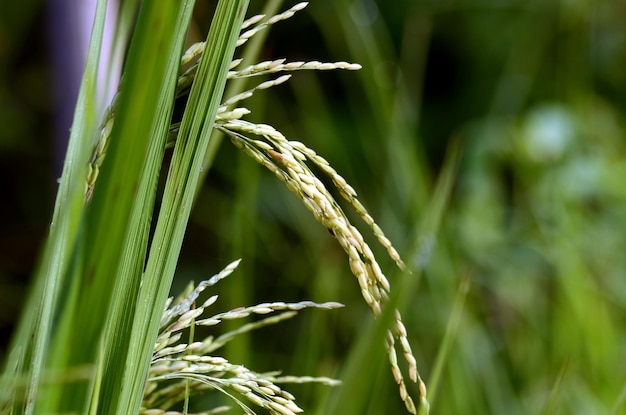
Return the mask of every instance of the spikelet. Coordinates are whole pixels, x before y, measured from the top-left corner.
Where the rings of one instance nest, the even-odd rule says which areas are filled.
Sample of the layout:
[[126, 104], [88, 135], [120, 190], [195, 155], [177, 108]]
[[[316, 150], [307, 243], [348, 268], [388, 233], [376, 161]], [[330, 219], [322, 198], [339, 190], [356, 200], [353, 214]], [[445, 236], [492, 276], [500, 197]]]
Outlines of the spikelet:
[[[191, 284], [177, 299], [169, 298], [162, 317], [144, 393], [141, 415], [171, 415], [177, 413], [168, 410], [183, 400], [188, 382], [192, 393], [218, 391], [227, 395], [246, 413], [253, 414], [250, 405], [263, 408], [273, 414], [292, 415], [303, 411], [296, 405], [294, 396], [280, 387], [278, 383], [319, 383], [330, 386], [338, 385], [338, 381], [324, 377], [277, 376], [277, 373], [258, 373], [212, 354], [238, 335], [296, 316], [298, 311], [307, 308], [334, 309], [343, 305], [331, 302], [321, 304], [308, 301], [294, 303], [274, 302], [239, 308], [205, 317], [205, 311], [216, 303], [218, 296], [212, 295], [199, 306], [195, 306], [202, 292], [232, 273], [239, 264], [239, 260], [231, 263], [219, 273], [195, 286]], [[241, 319], [253, 314], [267, 316], [257, 321], [245, 324], [216, 338], [211, 336], [199, 341], [188, 343], [181, 342], [181, 331], [196, 326], [214, 326], [225, 320]], [[221, 406], [202, 414], [222, 413], [229, 408]]]
[[[336, 238], [348, 257], [349, 265], [359, 284], [362, 295], [375, 317], [381, 316], [383, 307], [389, 296], [391, 287], [372, 251], [357, 228], [352, 225], [337, 202], [319, 179], [311, 171], [306, 163], [310, 162], [318, 167], [331, 178], [333, 184], [369, 226], [380, 244], [386, 249], [389, 256], [401, 270], [405, 270], [406, 266], [389, 240], [357, 198], [356, 192], [326, 161], [302, 143], [288, 140], [278, 131], [269, 125], [252, 123], [242, 120], [232, 120], [218, 127], [229, 136], [235, 145], [273, 173], [299, 198], [316, 219], [330, 231]], [[409, 413], [416, 414], [417, 410], [413, 401], [408, 393], [403, 375], [398, 365], [396, 353], [396, 339], [399, 343], [399, 349], [408, 365], [410, 379], [418, 384], [421, 404], [428, 409], [425, 385], [419, 375], [416, 361], [407, 338], [407, 333], [399, 312], [396, 309], [394, 327], [388, 331], [385, 345], [389, 358], [392, 373], [399, 389], [400, 395]], [[247, 138], [251, 135], [261, 136], [262, 140]]]

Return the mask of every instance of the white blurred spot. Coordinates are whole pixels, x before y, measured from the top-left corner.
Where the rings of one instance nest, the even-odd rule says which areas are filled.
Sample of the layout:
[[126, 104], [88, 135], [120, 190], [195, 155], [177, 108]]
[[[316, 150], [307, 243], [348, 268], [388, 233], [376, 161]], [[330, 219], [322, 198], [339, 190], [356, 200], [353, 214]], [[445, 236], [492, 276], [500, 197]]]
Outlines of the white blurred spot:
[[523, 130], [524, 138], [524, 145], [529, 157], [535, 161], [540, 162], [548, 162], [557, 160], [561, 158], [569, 145], [574, 139], [575, 129], [573, 117], [569, 113], [566, 108], [558, 105], [544, 105], [535, 108], [529, 114], [526, 119]]

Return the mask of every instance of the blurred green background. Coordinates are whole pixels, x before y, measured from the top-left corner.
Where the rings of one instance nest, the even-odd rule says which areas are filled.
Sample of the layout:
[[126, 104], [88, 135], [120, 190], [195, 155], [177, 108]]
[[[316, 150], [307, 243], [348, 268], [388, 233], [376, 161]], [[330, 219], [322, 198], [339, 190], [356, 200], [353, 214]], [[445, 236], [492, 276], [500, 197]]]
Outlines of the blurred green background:
[[[418, 274], [403, 315], [422, 375], [436, 395], [430, 398], [434, 414], [563, 414], [626, 413], [623, 403], [626, 380], [626, 149], [624, 115], [626, 102], [626, 2], [615, 0], [417, 0], [409, 1], [339, 0], [313, 2], [305, 11], [272, 29], [261, 59], [352, 61], [364, 65], [360, 72], [297, 73], [289, 83], [256, 96], [248, 105], [253, 121], [270, 123], [291, 139], [301, 140], [326, 158], [356, 189], [365, 205]], [[191, 280], [205, 279], [236, 258], [244, 259], [238, 271], [217, 286], [221, 297], [214, 311], [265, 301], [340, 301], [347, 308], [331, 311], [304, 311], [301, 316], [233, 343], [226, 356], [258, 371], [280, 370], [293, 375], [341, 376], [342, 365], [372, 321], [340, 246], [285, 187], [261, 167], [224, 141], [194, 209], [180, 261], [175, 292]], [[3, 202], [0, 206], [0, 333], [3, 350], [16, 318], [51, 213], [56, 184], [53, 83], [44, 4], [33, 0], [4, 5], [0, 28], [0, 171]], [[381, 352], [362, 363], [362, 395], [355, 397], [354, 414], [402, 413], [403, 407], [385, 362]], [[429, 211], [442, 169], [455, 169], [455, 184], [437, 230]], [[326, 387], [293, 386], [302, 407], [322, 413]], [[198, 4], [196, 33], [202, 37], [210, 18], [211, 2]], [[356, 215], [352, 215], [393, 279], [395, 272]], [[454, 142], [461, 147], [461, 163], [447, 166], [444, 161]], [[453, 310], [464, 305], [458, 319], [449, 324]], [[252, 2], [251, 12], [259, 12], [263, 3]], [[466, 294], [459, 295], [464, 280], [470, 285]]]

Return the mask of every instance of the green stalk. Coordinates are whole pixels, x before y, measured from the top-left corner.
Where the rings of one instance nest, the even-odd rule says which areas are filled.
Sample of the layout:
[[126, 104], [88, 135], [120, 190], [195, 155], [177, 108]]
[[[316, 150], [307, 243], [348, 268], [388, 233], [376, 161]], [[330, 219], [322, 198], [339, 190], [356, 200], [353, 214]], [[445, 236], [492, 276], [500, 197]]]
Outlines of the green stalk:
[[201, 169], [203, 159], [211, 134], [216, 113], [223, 94], [229, 65], [232, 59], [239, 32], [248, 4], [248, 0], [221, 0], [218, 5], [207, 40], [208, 47], [201, 61], [183, 118], [176, 144], [153, 240], [137, 304], [130, 341], [130, 347], [124, 370], [127, 375], [118, 386], [120, 393], [116, 414], [136, 413], [140, 406], [145, 382], [162, 312], [170, 288]]
[[[117, 279], [113, 292], [111, 307], [104, 334], [106, 340], [104, 381], [100, 399], [103, 403], [102, 413], [115, 413], [120, 392], [119, 385], [125, 377], [133, 376], [126, 371], [125, 363], [128, 358], [133, 319], [148, 243], [148, 237], [151, 215], [155, 201], [157, 182], [162, 164], [166, 139], [172, 114], [177, 77], [179, 72], [179, 63], [186, 34], [195, 1], [187, 0], [178, 4], [177, 18], [174, 22], [174, 27], [169, 29], [172, 36], [168, 56], [173, 57], [164, 64], [165, 74], [149, 134], [147, 158], [142, 172], [135, 202], [132, 207], [129, 229], [137, 231], [128, 233], [127, 239], [119, 266], [118, 275], [127, 277]], [[139, 65], [137, 75], [141, 77], [141, 65]], [[146, 355], [144, 359], [149, 360], [151, 355]]]

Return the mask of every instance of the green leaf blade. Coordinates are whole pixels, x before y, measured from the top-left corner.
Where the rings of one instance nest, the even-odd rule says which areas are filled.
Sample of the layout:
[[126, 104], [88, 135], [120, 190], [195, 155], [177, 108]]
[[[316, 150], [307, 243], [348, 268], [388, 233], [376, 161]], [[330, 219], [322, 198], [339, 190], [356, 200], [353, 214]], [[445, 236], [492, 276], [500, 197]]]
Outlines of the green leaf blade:
[[228, 68], [233, 56], [236, 42], [247, 6], [248, 0], [219, 1], [207, 41], [208, 47], [202, 59], [183, 118], [172, 161], [156, 228], [137, 305], [130, 342], [130, 347], [125, 369], [129, 376], [125, 377], [120, 387], [121, 393], [116, 414], [135, 413], [140, 407], [144, 384], [149, 368], [149, 358], [152, 354], [161, 316], [174, 273], [188, 220], [205, 152], [210, 138], [214, 120], [225, 86]]

